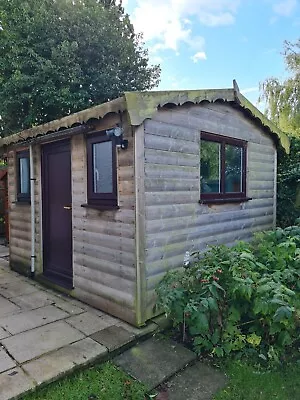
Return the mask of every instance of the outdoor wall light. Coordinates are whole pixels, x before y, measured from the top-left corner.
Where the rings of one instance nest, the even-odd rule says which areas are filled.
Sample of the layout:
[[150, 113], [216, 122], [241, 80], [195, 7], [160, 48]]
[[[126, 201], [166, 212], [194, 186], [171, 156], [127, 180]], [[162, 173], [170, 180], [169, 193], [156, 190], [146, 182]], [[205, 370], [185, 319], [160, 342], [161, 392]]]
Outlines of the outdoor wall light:
[[115, 137], [115, 142], [117, 147], [119, 147], [124, 150], [128, 148], [128, 140], [124, 140], [123, 137], [123, 128], [117, 126], [111, 129], [107, 130], [106, 131], [106, 135], [108, 135], [110, 137]]

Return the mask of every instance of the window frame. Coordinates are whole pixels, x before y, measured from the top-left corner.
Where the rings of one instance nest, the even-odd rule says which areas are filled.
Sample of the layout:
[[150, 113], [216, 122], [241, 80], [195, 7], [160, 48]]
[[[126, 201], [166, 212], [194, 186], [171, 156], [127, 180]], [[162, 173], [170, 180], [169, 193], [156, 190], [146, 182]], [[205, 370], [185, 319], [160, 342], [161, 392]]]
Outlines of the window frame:
[[[91, 206], [91, 207], [103, 209], [108, 208], [117, 208], [118, 204], [117, 181], [117, 158], [116, 151], [115, 138], [107, 136], [105, 131], [100, 131], [86, 136], [87, 160], [87, 204], [83, 205], [85, 207]], [[94, 182], [93, 149], [93, 145], [99, 143], [103, 143], [106, 142], [112, 142], [112, 192], [108, 193], [95, 193], [93, 186]]]
[[[17, 198], [17, 202], [24, 203], [30, 203], [31, 199], [31, 192], [30, 171], [30, 159], [29, 150], [24, 150], [16, 152], [16, 159], [17, 169], [16, 167], [17, 175], [17, 186], [16, 184], [17, 189], [17, 193], [16, 198]], [[28, 193], [21, 193], [21, 182], [20, 163], [20, 159], [22, 159], [23, 158], [27, 158], [28, 160], [28, 185], [29, 189]]]
[[[220, 193], [201, 193], [201, 181], [200, 184], [200, 202], [203, 203], [215, 202], [246, 201], [251, 199], [246, 196], [247, 180], [247, 141], [226, 136], [219, 135], [212, 133], [201, 131], [200, 138], [200, 177], [201, 175], [201, 140], [218, 143], [220, 144], [220, 161], [221, 165], [220, 172]], [[225, 145], [231, 145], [242, 149], [242, 192], [225, 192]]]

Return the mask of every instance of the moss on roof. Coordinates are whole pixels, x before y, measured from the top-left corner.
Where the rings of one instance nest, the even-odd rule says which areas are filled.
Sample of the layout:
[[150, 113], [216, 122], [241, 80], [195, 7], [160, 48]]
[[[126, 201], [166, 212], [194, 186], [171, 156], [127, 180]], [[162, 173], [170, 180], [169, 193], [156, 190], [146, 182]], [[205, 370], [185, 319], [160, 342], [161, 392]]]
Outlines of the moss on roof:
[[142, 124], [145, 119], [152, 118], [159, 108], [167, 104], [181, 105], [188, 103], [198, 104], [204, 101], [214, 102], [221, 100], [228, 102], [234, 102], [250, 114], [250, 116], [258, 121], [279, 143], [288, 154], [289, 150], [289, 139], [282, 131], [265, 116], [235, 88], [231, 88], [229, 89], [218, 89], [179, 91], [136, 92], [125, 92], [125, 97], [131, 124], [135, 126]]
[[19, 142], [52, 132], [77, 125], [86, 123], [93, 119], [103, 118], [110, 113], [118, 113], [127, 110], [130, 120], [131, 125], [136, 126], [140, 125], [148, 118], [152, 118], [158, 109], [168, 104], [172, 104], [179, 106], [188, 103], [198, 104], [204, 101], [213, 102], [222, 100], [230, 103], [234, 103], [248, 114], [250, 118], [255, 119], [267, 132], [273, 136], [277, 143], [281, 145], [286, 152], [289, 152], [289, 139], [277, 126], [270, 121], [249, 101], [240, 93], [237, 84], [234, 82], [234, 88], [222, 89], [192, 90], [168, 91], [136, 92], [125, 92], [124, 96], [106, 103], [79, 112], [68, 116], [24, 131], [4, 138], [0, 140], [0, 146], [7, 145]]

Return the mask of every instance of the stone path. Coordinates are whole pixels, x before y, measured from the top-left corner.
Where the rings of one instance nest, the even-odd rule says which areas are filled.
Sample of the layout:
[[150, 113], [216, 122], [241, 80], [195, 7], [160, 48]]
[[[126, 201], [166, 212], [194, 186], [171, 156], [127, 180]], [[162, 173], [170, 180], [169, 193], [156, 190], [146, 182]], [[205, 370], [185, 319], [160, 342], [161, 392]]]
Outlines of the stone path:
[[156, 399], [173, 400], [211, 400], [216, 392], [224, 387], [226, 383], [226, 377], [221, 372], [202, 362], [196, 360], [196, 355], [185, 347], [167, 338], [157, 338], [153, 337], [146, 341], [138, 344], [122, 353], [113, 360], [115, 364], [136, 379], [146, 384], [150, 390], [155, 389], [159, 393]]
[[155, 331], [159, 328], [154, 322], [141, 329], [135, 328], [115, 318], [78, 301], [45, 288], [34, 281], [9, 270], [8, 262], [5, 258], [7, 252], [4, 247], [0, 245], [0, 291], [0, 400], [7, 400], [19, 395], [43, 383], [52, 381], [78, 367], [91, 363], [97, 359], [106, 358], [109, 352], [115, 351], [135, 343], [136, 339]]

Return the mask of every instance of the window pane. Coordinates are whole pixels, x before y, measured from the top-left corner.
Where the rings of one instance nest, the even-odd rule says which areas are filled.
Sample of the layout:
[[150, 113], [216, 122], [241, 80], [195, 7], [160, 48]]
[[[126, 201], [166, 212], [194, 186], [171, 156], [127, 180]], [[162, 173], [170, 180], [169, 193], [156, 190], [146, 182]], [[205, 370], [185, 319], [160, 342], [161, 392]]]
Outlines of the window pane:
[[234, 146], [230, 145], [226, 145], [225, 148], [225, 193], [236, 193], [242, 192], [242, 158], [243, 156], [241, 147]]
[[201, 193], [220, 193], [220, 153], [221, 147], [220, 143], [203, 140], [201, 142], [201, 178]]
[[29, 165], [29, 157], [19, 158], [20, 183], [20, 193], [23, 194], [29, 194], [30, 190], [30, 186]]
[[94, 193], [113, 193], [113, 176], [112, 153], [112, 141], [106, 141], [93, 144], [93, 189]]

